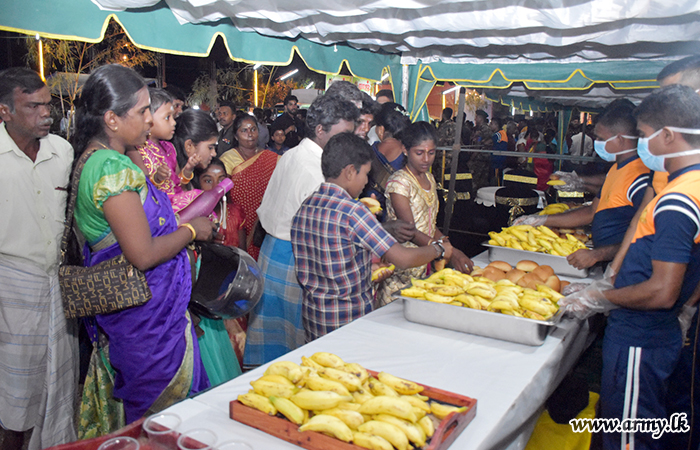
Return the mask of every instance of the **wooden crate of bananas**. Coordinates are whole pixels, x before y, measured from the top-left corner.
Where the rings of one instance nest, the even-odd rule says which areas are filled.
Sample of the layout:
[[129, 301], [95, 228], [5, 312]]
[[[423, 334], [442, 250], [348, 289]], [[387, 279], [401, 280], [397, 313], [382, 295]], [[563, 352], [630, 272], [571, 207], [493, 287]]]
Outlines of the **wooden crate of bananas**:
[[271, 364], [261, 378], [251, 382], [252, 389], [230, 404], [230, 418], [261, 430], [286, 441], [310, 450], [358, 450], [362, 448], [377, 450], [408, 450], [412, 449], [445, 450], [476, 415], [476, 400], [471, 398], [426, 386], [385, 373], [367, 370], [357, 363], [345, 363], [337, 354], [318, 352], [309, 357], [302, 357], [301, 365], [288, 361], [281, 361]]
[[404, 299], [404, 315], [408, 321], [529, 345], [541, 345], [549, 332], [560, 319], [557, 302], [563, 296], [559, 293], [562, 283], [551, 267], [528, 261], [519, 261], [515, 269], [503, 261], [494, 261], [483, 269], [476, 267], [472, 276], [449, 269], [444, 269], [423, 280], [413, 279], [411, 286], [396, 293]]
[[489, 232], [489, 241], [481, 245], [489, 247], [489, 257], [491, 261], [502, 260], [514, 265], [521, 260], [532, 260], [539, 264], [549, 265], [560, 275], [584, 278], [588, 276], [588, 270], [577, 269], [568, 263], [566, 256], [578, 250], [587, 248], [585, 244], [573, 235], [567, 233], [563, 238], [546, 226], [518, 225], [501, 229], [500, 233], [495, 231]]

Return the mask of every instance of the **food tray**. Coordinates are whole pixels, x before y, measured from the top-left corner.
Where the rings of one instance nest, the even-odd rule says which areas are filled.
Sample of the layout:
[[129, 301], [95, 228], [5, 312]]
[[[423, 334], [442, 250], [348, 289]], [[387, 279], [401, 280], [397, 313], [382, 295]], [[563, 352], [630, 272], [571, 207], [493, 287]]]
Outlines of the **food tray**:
[[404, 301], [404, 316], [409, 321], [451, 330], [533, 346], [542, 345], [547, 335], [560, 321], [562, 314], [562, 309], [547, 321], [540, 321], [532, 319], [517, 317], [504, 314], [447, 304], [438, 303], [420, 299], [400, 296]]
[[[258, 429], [281, 439], [309, 450], [363, 450], [363, 448], [314, 431], [299, 432], [297, 425], [284, 418], [277, 416], [272, 416], [244, 405], [235, 400], [230, 403], [230, 415], [232, 419]], [[442, 420], [432, 436], [422, 450], [446, 450], [476, 415], [477, 400], [421, 384], [424, 388], [421, 394], [429, 397], [433, 400], [461, 407], [468, 406], [467, 411], [460, 413], [452, 413]], [[370, 375], [376, 377], [378, 372], [367, 370]]]
[[530, 260], [535, 262], [540, 265], [547, 265], [551, 266], [556, 274], [566, 276], [580, 278], [584, 278], [588, 277], [588, 269], [578, 269], [568, 263], [566, 257], [531, 251], [514, 249], [508, 247], [496, 246], [486, 243], [481, 244], [488, 248], [489, 261], [494, 261], [499, 260], [504, 261], [514, 266], [521, 260]]

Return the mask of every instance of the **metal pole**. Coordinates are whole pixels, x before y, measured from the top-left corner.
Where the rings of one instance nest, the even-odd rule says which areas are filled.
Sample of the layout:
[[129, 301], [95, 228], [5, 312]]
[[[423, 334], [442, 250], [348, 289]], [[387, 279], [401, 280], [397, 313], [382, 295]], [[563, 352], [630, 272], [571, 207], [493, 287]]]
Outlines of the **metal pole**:
[[457, 169], [461, 146], [461, 133], [464, 122], [465, 98], [466, 89], [461, 87], [459, 91], [459, 102], [454, 142], [452, 148], [452, 155], [450, 171], [450, 177], [447, 204], [446, 202], [445, 217], [442, 234], [448, 235], [452, 216], [455, 199], [455, 189]]

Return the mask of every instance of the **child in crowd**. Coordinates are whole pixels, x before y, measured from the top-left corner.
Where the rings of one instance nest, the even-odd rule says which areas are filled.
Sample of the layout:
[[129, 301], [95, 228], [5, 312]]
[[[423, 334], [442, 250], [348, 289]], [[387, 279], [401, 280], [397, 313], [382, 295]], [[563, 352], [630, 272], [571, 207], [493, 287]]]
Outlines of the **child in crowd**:
[[371, 167], [371, 147], [361, 138], [351, 133], [342, 133], [332, 137], [325, 146], [322, 157], [322, 171], [326, 181], [310, 196], [303, 202], [293, 219], [291, 230], [291, 241], [296, 264], [297, 277], [303, 289], [302, 319], [307, 341], [316, 339], [374, 310], [371, 280], [371, 259], [373, 254], [402, 269], [425, 264], [437, 258], [450, 257], [453, 249], [449, 243], [436, 243], [418, 248], [406, 248], [399, 244], [382, 226], [366, 206], [354, 199], [361, 193], [367, 182], [367, 175]]
[[[435, 159], [437, 138], [434, 127], [427, 122], [415, 122], [407, 126], [399, 135], [403, 150], [405, 166], [391, 175], [386, 184], [387, 208], [387, 216], [389, 220], [399, 219], [411, 223], [415, 223], [416, 231], [412, 240], [401, 245], [410, 248], [426, 246], [443, 237], [437, 226], [438, 201], [436, 183], [435, 179], [429, 171]], [[410, 278], [424, 278], [427, 272], [427, 264], [405, 270], [396, 270], [388, 279], [383, 282], [377, 292], [379, 306], [392, 302], [391, 294], [410, 282]], [[473, 263], [464, 253], [457, 249], [453, 249], [451, 265], [461, 272], [467, 273], [471, 271]]]
[[179, 168], [175, 148], [170, 141], [175, 134], [176, 124], [174, 116], [173, 98], [166, 90], [157, 88], [148, 88], [151, 101], [150, 108], [153, 119], [153, 125], [150, 132], [150, 136], [144, 145], [138, 148], [138, 153], [133, 151], [127, 152], [132, 161], [140, 167], [158, 189], [168, 194], [176, 214], [181, 208], [175, 209], [175, 205], [189, 204], [191, 199], [183, 201], [180, 197], [191, 197], [191, 194], [183, 194], [183, 186], [187, 185], [192, 178], [194, 168], [198, 162], [198, 155], [187, 160], [181, 172]]
[[[213, 240], [228, 246], [241, 248], [242, 250], [246, 249], [245, 213], [240, 205], [229, 200], [227, 194], [217, 206], [214, 212], [219, 219], [220, 227], [219, 231]], [[197, 168], [195, 171], [195, 177], [192, 182], [195, 188], [200, 189], [205, 192], [214, 189], [224, 179], [228, 177], [226, 172], [224, 163], [218, 158], [214, 157], [207, 168], [203, 170]]]
[[[614, 290], [602, 283], [594, 283], [584, 290], [560, 300], [559, 305], [583, 318], [593, 312], [610, 311], [604, 336], [600, 405], [600, 417], [607, 419], [655, 420], [670, 419], [673, 428], [659, 438], [650, 431], [629, 431], [629, 427], [623, 427], [624, 433], [603, 433], [603, 448], [636, 448], [651, 449], [690, 448], [688, 444], [672, 445], [664, 441], [676, 437], [682, 426], [691, 424], [689, 408], [684, 419], [674, 421], [671, 415], [679, 399], [668, 393], [671, 385], [690, 379], [694, 364], [686, 365], [685, 373], [673, 373], [678, 366], [685, 334], [696, 312], [693, 303], [697, 301], [694, 291], [700, 279], [700, 98], [691, 87], [671, 85], [652, 92], [635, 110], [639, 139], [637, 150], [642, 160], [654, 171], [669, 172], [668, 184], [644, 209], [637, 223], [633, 239], [614, 282]], [[696, 347], [685, 352], [692, 357]], [[691, 396], [690, 389], [684, 395]]]
[[283, 155], [290, 148], [285, 145], [286, 134], [284, 129], [281, 124], [273, 124], [270, 128], [270, 137], [271, 139], [267, 149], [272, 151], [280, 155]]

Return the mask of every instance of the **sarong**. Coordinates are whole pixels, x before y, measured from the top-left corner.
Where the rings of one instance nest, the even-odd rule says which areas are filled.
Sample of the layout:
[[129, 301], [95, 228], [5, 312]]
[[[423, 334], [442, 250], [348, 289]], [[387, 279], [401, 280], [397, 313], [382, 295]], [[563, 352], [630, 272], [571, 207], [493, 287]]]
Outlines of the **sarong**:
[[301, 346], [306, 342], [302, 320], [302, 289], [297, 280], [291, 242], [274, 238], [269, 234], [265, 237], [261, 250], [258, 263], [263, 274], [265, 286], [262, 298], [250, 315], [244, 358], [244, 367], [252, 367], [264, 364]]

